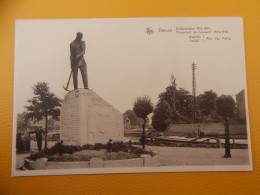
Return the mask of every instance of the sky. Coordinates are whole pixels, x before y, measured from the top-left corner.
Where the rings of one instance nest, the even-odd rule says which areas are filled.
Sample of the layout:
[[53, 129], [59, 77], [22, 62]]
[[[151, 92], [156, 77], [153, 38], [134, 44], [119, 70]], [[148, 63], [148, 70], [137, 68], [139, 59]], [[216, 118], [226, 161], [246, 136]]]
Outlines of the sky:
[[[191, 63], [197, 64], [196, 75], [196, 93], [200, 94], [207, 90], [212, 90], [218, 94], [232, 95], [235, 99], [235, 94], [246, 88], [246, 80], [244, 46], [243, 29], [243, 21], [240, 17], [218, 18], [137, 18], [105, 19], [51, 19], [29, 20], [17, 20], [15, 26], [15, 53], [14, 76], [14, 113], [20, 113], [26, 110], [24, 106], [28, 105], [27, 100], [33, 97], [32, 87], [39, 82], [48, 82], [50, 90], [63, 99], [66, 93], [62, 86], [66, 86], [70, 72], [70, 44], [75, 38], [77, 32], [83, 32], [83, 39], [86, 43], [86, 52], [84, 57], [86, 61], [89, 81], [89, 88], [94, 91], [120, 111], [124, 112], [128, 109], [132, 109], [135, 99], [140, 96], [149, 95], [155, 107], [158, 100], [158, 96], [170, 83], [171, 73], [176, 77], [177, 86], [192, 92], [192, 78]], [[211, 33], [199, 33], [199, 42], [190, 42], [190, 35], [186, 33], [177, 33], [176, 28], [195, 28], [202, 27], [204, 32], [210, 27]], [[228, 30], [226, 34], [215, 34], [213, 30]], [[80, 71], [79, 72], [79, 88], [83, 88]], [[152, 34], [145, 33], [147, 28], [154, 29]], [[73, 83], [71, 79], [69, 89], [73, 91]], [[222, 37], [227, 37], [231, 40], [222, 40]], [[169, 32], [159, 32], [163, 29]], [[221, 40], [214, 40], [218, 36]]]

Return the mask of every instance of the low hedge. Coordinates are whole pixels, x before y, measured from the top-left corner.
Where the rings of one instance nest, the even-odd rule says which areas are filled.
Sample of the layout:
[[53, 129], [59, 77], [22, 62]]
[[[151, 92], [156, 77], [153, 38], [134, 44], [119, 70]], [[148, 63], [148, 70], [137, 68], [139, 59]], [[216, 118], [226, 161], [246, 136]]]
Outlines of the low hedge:
[[152, 156], [156, 155], [151, 151], [146, 150], [141, 148], [132, 146], [132, 142], [130, 140], [129, 142], [115, 141], [114, 142], [110, 139], [107, 143], [108, 144], [97, 143], [93, 145], [89, 144], [81, 146], [64, 145], [62, 141], [57, 143], [52, 147], [49, 149], [45, 149], [43, 152], [30, 155], [29, 159], [34, 160], [38, 158], [44, 158], [44, 157], [48, 158], [49, 156], [58, 155], [60, 156], [67, 153], [69, 154], [73, 154], [75, 152], [85, 150], [97, 150], [106, 149], [108, 153], [115, 152], [124, 152], [133, 153], [139, 156], [143, 154], [149, 154]]

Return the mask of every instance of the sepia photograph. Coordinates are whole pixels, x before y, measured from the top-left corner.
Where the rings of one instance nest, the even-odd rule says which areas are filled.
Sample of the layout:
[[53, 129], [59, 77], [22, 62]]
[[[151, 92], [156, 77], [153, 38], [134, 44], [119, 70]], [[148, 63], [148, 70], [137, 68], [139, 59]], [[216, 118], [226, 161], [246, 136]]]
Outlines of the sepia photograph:
[[16, 20], [15, 27], [14, 82], [13, 111], [12, 164], [12, 176], [66, 175], [80, 174], [166, 172], [231, 171], [253, 171], [252, 162], [247, 94], [246, 71], [244, 43], [243, 17], [177, 17], [175, 18], [123, 18], [77, 19], [38, 19]]

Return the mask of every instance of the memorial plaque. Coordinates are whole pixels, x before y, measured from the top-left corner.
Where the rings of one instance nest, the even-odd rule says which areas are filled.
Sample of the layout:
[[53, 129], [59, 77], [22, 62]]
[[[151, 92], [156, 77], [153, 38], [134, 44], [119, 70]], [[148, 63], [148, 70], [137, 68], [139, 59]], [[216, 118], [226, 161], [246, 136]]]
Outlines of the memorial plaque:
[[123, 140], [123, 114], [91, 90], [83, 89], [78, 89], [70, 92], [66, 95], [61, 110], [61, 140], [67, 145], [80, 145], [100, 143], [107, 143], [110, 139], [119, 141]]

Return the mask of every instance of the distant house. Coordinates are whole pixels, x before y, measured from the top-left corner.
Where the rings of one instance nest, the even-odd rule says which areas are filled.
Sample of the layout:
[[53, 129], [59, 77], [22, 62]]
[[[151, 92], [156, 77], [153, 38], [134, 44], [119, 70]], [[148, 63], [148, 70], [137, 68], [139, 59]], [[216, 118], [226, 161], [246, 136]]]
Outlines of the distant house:
[[240, 119], [245, 119], [246, 115], [245, 117], [246, 113], [245, 108], [245, 91], [244, 89], [240, 91], [236, 96], [237, 112], [237, 118]]
[[[25, 121], [24, 118], [26, 114], [26, 112], [21, 113], [23, 114], [17, 114], [17, 131], [26, 131], [26, 129], [28, 129], [32, 130], [36, 128], [41, 126], [44, 130], [45, 128], [45, 119], [39, 121], [29, 120]], [[60, 129], [60, 120], [55, 120], [52, 118], [51, 117], [48, 121], [48, 130], [59, 131]]]
[[131, 122], [128, 116], [128, 115], [125, 114], [124, 117], [124, 125], [125, 129], [131, 129]]
[[32, 120], [28, 120], [28, 122], [29, 128], [40, 127], [41, 126], [44, 130], [45, 126], [45, 120], [36, 121]]
[[59, 131], [60, 129], [60, 120], [56, 120], [52, 118], [51, 117], [48, 121], [48, 130]]
[[22, 114], [17, 114], [17, 132], [24, 134], [26, 132], [28, 125], [26, 121], [25, 122], [24, 118], [26, 114], [24, 111]]

